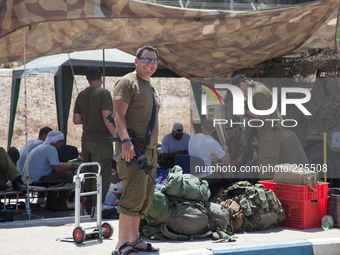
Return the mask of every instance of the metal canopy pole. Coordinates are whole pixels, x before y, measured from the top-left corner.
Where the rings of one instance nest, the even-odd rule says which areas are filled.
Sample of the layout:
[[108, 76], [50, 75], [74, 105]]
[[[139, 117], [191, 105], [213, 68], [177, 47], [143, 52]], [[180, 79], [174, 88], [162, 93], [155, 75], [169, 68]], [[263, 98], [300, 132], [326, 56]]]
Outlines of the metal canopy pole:
[[105, 49], [103, 49], [103, 78], [102, 82], [103, 84], [103, 88], [105, 88]]
[[27, 191], [25, 199], [26, 211], [27, 215], [27, 219], [30, 220], [31, 218], [30, 200], [29, 189], [29, 172], [28, 167], [29, 163], [28, 156], [28, 134], [27, 115], [27, 93], [26, 74], [26, 56], [25, 37], [25, 28], [23, 28], [24, 32], [23, 34], [24, 50], [24, 86], [25, 90], [24, 94], [25, 98], [25, 129], [26, 149], [26, 179]]

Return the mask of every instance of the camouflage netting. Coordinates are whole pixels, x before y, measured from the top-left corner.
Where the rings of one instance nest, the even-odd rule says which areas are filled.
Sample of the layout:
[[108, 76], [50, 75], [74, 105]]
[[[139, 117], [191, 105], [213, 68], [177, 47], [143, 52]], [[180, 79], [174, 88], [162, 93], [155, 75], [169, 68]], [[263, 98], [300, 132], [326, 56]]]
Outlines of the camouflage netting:
[[316, 48], [334, 47], [339, 6], [339, 0], [318, 1], [291, 6], [257, 11], [243, 12], [200, 10], [170, 7], [133, 0], [74, 0], [70, 1], [58, 0], [49, 1], [27, 0], [1, 0], [0, 5], [0, 63], [4, 63], [26, 59], [31, 59], [43, 56], [76, 51], [117, 48], [133, 55], [139, 47], [148, 44], [157, 47], [160, 53], [160, 63], [180, 75], [187, 78], [227, 77], [228, 73], [261, 63], [271, 58], [282, 56], [294, 51]]
[[[284, 86], [299, 87], [312, 87], [311, 94], [311, 98], [308, 103], [304, 104], [308, 111], [311, 112], [312, 116], [306, 116], [294, 106], [287, 106], [287, 114], [283, 119], [294, 119], [298, 121], [299, 125], [294, 130], [302, 141], [304, 140], [308, 126], [315, 124], [321, 133], [331, 131], [338, 122], [340, 118], [340, 103], [339, 99], [340, 91], [340, 64], [338, 47], [333, 48], [310, 50], [303, 53], [301, 57], [285, 59], [272, 59], [263, 63], [264, 71], [263, 78], [268, 78], [265, 83], [269, 87], [276, 86], [280, 87]], [[290, 98], [297, 98], [300, 94], [292, 94]], [[310, 78], [316, 77], [315, 82]], [[311, 81], [308, 82], [308, 76]], [[312, 84], [312, 86], [307, 85]]]

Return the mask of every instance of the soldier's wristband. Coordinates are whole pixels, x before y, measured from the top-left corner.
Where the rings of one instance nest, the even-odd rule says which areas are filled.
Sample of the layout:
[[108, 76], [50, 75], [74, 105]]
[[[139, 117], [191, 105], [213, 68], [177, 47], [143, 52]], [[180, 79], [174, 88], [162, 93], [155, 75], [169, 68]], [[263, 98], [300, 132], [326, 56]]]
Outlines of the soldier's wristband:
[[121, 141], [121, 145], [122, 144], [126, 142], [131, 141], [133, 139], [130, 137], [127, 138]]

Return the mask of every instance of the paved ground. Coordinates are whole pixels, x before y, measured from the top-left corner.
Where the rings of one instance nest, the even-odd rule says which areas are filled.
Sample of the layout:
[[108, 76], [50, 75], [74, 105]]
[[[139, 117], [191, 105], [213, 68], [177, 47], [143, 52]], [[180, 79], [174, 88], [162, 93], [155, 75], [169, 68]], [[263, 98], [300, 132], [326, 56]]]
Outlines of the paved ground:
[[[78, 245], [73, 242], [68, 242], [60, 241], [60, 239], [71, 237], [75, 227], [73, 212], [62, 212], [65, 217], [54, 218], [50, 218], [55, 212], [49, 211], [42, 209], [33, 209], [32, 214], [36, 215], [40, 214], [44, 215], [44, 219], [32, 220], [18, 220], [8, 223], [0, 223], [0, 238], [1, 242], [0, 255], [7, 255], [19, 254], [32, 255], [40, 254], [59, 255], [76, 255], [111, 254], [117, 240], [118, 232], [118, 220], [102, 220], [111, 224], [114, 230], [113, 236], [109, 239], [97, 240], [99, 239], [87, 240], [82, 244]], [[254, 232], [236, 235], [237, 242], [231, 243], [213, 243], [209, 238], [196, 240], [190, 242], [168, 241], [152, 241], [154, 245], [161, 248], [160, 254], [165, 254], [169, 255], [176, 254], [212, 254], [209, 248], [216, 249], [220, 247], [225, 251], [232, 249], [232, 247], [241, 247], [245, 245], [264, 243], [287, 242], [296, 240], [317, 239], [322, 241], [333, 240], [337, 243], [340, 243], [340, 228], [335, 228], [325, 231], [320, 227], [306, 230], [300, 230], [282, 227], [275, 227], [264, 231]], [[85, 228], [90, 227], [86, 232], [96, 227], [96, 219], [88, 216], [81, 216], [81, 226]], [[321, 254], [340, 254], [340, 249], [338, 253], [318, 253]], [[66, 218], [66, 214], [72, 215]], [[19, 216], [17, 213], [16, 216], [17, 220]], [[24, 214], [19, 217], [25, 217]]]

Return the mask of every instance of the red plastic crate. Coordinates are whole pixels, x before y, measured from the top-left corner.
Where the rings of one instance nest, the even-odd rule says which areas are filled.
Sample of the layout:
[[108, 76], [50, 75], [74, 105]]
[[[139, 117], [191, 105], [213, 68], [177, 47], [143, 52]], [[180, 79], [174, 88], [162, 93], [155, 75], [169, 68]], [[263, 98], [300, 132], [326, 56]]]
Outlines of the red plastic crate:
[[282, 226], [301, 229], [305, 229], [319, 227], [321, 226], [321, 218], [327, 214], [328, 183], [320, 182], [317, 183], [317, 189], [313, 191], [309, 186], [296, 185], [284, 184], [277, 183], [273, 181], [258, 181], [265, 186], [265, 188], [273, 190], [279, 200], [284, 208], [286, 215], [286, 220], [279, 225]]
[[301, 229], [306, 229], [320, 227], [322, 224], [321, 220], [323, 216], [327, 215], [327, 199], [310, 200], [306, 201], [300, 201], [284, 199], [279, 199], [284, 208], [286, 215], [286, 220], [279, 225], [282, 226]]
[[328, 183], [322, 182], [318, 182], [317, 185], [317, 189], [313, 191], [314, 190], [311, 190], [309, 186], [295, 185], [277, 183], [271, 180], [272, 181], [260, 181], [258, 182], [264, 185], [266, 189], [271, 189], [279, 199], [288, 199], [292, 200], [303, 201], [321, 199], [327, 199], [328, 191]]

